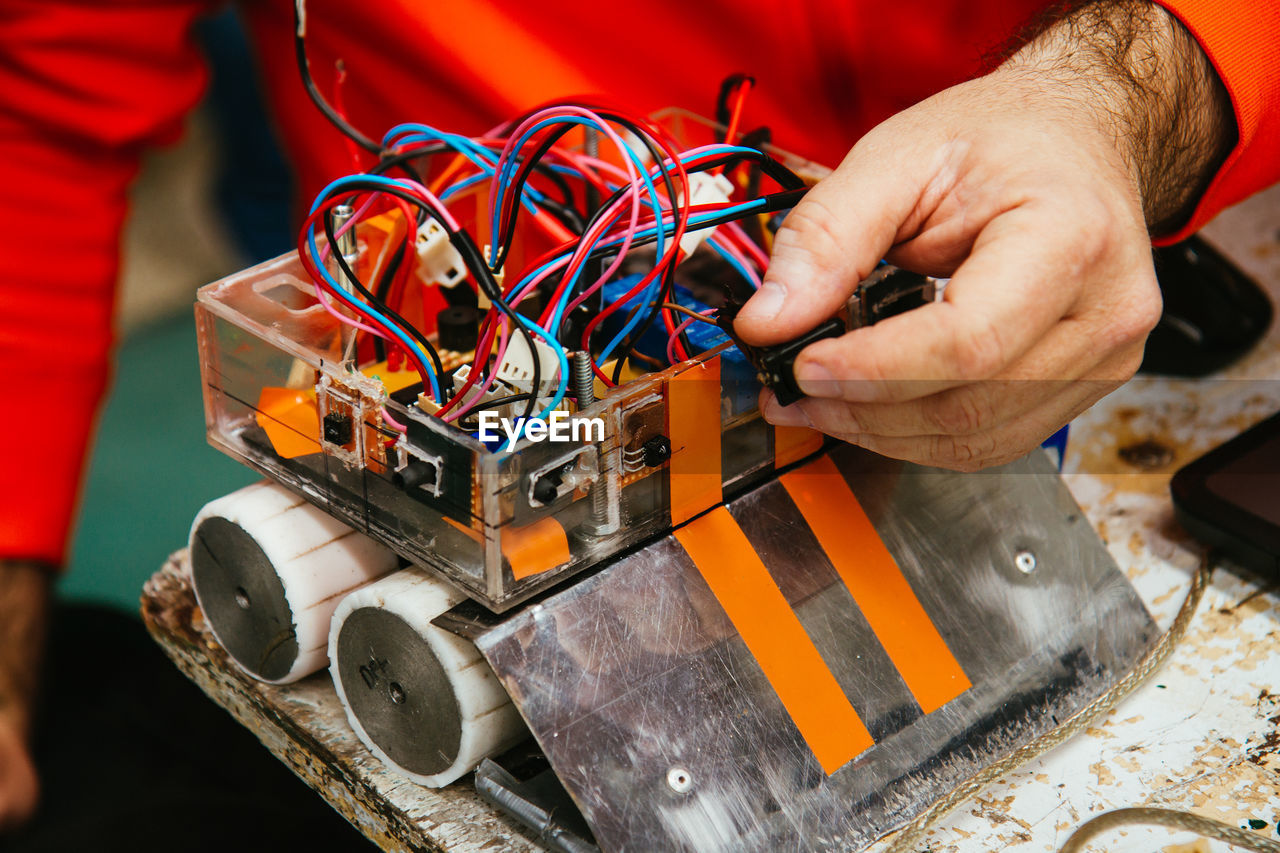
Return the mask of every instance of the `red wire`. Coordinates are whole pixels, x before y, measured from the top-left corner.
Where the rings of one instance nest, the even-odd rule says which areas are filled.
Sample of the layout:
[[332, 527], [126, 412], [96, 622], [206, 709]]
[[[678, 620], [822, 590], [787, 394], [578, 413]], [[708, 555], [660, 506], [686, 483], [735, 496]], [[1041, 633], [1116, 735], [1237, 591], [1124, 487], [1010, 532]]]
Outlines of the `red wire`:
[[725, 138], [726, 143], [732, 145], [737, 134], [743, 110], [747, 95], [752, 87], [752, 79], [744, 77], [736, 93], [736, 98], [732, 110], [730, 120], [727, 126]]
[[[326, 200], [304, 222], [300, 230], [299, 249], [300, 260], [307, 272], [322, 289], [332, 291], [332, 287], [324, 277], [310, 254], [309, 246], [305, 236], [312, 228], [321, 224], [321, 220], [330, 208], [350, 198], [366, 194], [365, 190], [353, 190], [338, 194]], [[356, 305], [350, 305], [339, 300], [341, 307], [347, 307], [360, 317], [366, 323], [384, 332], [383, 336], [393, 341], [398, 340], [390, 326], [364, 312], [359, 306], [359, 301], [355, 299]], [[430, 387], [428, 378], [430, 370], [414, 351], [407, 349], [406, 354], [414, 364], [425, 387]]]

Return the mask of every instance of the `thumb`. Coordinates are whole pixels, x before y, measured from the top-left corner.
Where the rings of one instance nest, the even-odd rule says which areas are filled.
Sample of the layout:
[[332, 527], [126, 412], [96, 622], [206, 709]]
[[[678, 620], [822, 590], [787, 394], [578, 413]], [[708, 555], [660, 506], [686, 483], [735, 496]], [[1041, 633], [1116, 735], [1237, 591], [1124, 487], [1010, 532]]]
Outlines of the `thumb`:
[[736, 316], [735, 329], [748, 344], [763, 346], [793, 339], [833, 315], [893, 245], [902, 225], [917, 205], [920, 170], [905, 167], [904, 153], [867, 137], [852, 149], [838, 168], [810, 190], [785, 219], [775, 237], [770, 265], [761, 286]]

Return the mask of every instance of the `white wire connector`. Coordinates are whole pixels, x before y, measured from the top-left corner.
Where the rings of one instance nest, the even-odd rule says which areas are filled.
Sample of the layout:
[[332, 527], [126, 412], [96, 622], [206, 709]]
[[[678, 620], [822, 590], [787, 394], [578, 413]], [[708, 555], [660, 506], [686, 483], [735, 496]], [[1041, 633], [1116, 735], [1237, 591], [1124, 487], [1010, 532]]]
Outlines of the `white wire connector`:
[[[507, 347], [503, 361], [497, 372], [499, 378], [522, 391], [528, 392], [532, 390], [533, 362], [524, 335], [517, 333], [512, 335]], [[553, 347], [535, 338], [534, 343], [540, 369], [540, 394], [548, 393], [547, 388], [556, 388], [559, 369], [559, 362]]]
[[430, 283], [436, 283], [445, 288], [452, 288], [466, 278], [467, 270], [461, 254], [449, 242], [447, 231], [434, 219], [430, 219], [419, 228], [416, 237], [416, 249], [419, 259], [419, 266], [423, 280]]
[[[689, 175], [691, 205], [720, 204], [727, 203], [734, 189], [732, 182], [723, 174], [713, 175], [707, 172], [697, 172]], [[714, 233], [716, 227], [713, 226], [686, 232], [680, 242], [680, 248], [686, 256], [692, 255], [705, 239]]]

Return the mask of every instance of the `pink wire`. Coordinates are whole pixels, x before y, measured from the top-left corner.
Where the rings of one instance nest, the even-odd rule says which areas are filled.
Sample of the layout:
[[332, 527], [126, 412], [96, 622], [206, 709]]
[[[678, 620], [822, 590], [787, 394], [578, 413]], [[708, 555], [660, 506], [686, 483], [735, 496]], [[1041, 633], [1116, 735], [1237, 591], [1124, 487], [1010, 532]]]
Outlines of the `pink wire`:
[[750, 257], [761, 274], [769, 268], [770, 258], [757, 243], [750, 238], [738, 222], [730, 222], [722, 226], [742, 251]]
[[407, 426], [403, 425], [393, 418], [384, 406], [381, 410], [381, 416], [386, 423], [395, 429], [402, 433], [407, 432]]
[[729, 239], [721, 239], [717, 236], [713, 236], [709, 242], [713, 242], [723, 251], [735, 259], [751, 276], [749, 283], [756, 289], [760, 288], [761, 280], [753, 265]]
[[[490, 217], [493, 216], [494, 206], [503, 201], [498, 194], [499, 177], [506, 165], [515, 155], [514, 144], [528, 128], [545, 119], [562, 116], [573, 116], [586, 118], [595, 122], [618, 149], [633, 190], [618, 200], [619, 205], [630, 195], [631, 201], [631, 224], [610, 272], [616, 271], [630, 247], [634, 233], [639, 224], [641, 201], [639, 192], [635, 187], [639, 180], [639, 176], [626, 153], [629, 149], [621, 138], [602, 118], [592, 111], [584, 108], [571, 106], [558, 106], [536, 112], [525, 119], [509, 137], [501, 152], [491, 183], [490, 193], [491, 205]], [[589, 240], [581, 240], [574, 256], [589, 245]]]
[[677, 363], [677, 357], [674, 349], [680, 334], [686, 330], [695, 320], [691, 317], [685, 319], [682, 323], [677, 326], [670, 336], [668, 340], [666, 351], [669, 363], [673, 364]]
[[[447, 414], [444, 419], [447, 422], [453, 422], [462, 416], [483, 399], [483, 398], [497, 382], [497, 371], [496, 366], [493, 374], [486, 379], [483, 386], [473, 387], [471, 399], [464, 402], [462, 406]], [[507, 322], [499, 324], [499, 331], [500, 339], [494, 364], [499, 367], [503, 362], [509, 342], [509, 332]]]

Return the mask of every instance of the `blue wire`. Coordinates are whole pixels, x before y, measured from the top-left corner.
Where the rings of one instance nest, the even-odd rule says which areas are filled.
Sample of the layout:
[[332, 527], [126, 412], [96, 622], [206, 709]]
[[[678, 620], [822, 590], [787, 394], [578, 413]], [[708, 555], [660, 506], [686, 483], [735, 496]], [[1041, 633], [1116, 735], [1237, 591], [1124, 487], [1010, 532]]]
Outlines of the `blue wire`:
[[[358, 312], [368, 315], [383, 325], [407, 348], [418, 355], [421, 363], [427, 367], [427, 377], [434, 397], [440, 404], [444, 402], [439, 383], [429, 356], [416, 342], [388, 318], [372, 306], [354, 299], [330, 274], [324, 264], [318, 263], [320, 253], [313, 224], [308, 230], [308, 242], [313, 257], [317, 259], [317, 268], [330, 287], [333, 295]], [[330, 183], [321, 193], [313, 204], [310, 213], [314, 214], [321, 204], [334, 190], [354, 181], [367, 182], [403, 189], [407, 189], [403, 184], [393, 179], [375, 175], [353, 175], [340, 178]]]
[[[691, 216], [686, 231], [697, 230], [696, 225], [706, 220], [722, 216], [728, 213], [744, 212], [765, 204], [765, 199], [758, 199], [724, 210]], [[614, 348], [639, 324], [645, 312], [638, 310], [611, 341], [603, 349], [598, 363], [602, 365], [607, 361]], [[660, 279], [655, 279], [643, 296], [646, 304], [652, 302], [656, 295], [650, 296], [653, 290], [660, 288]], [[655, 228], [651, 227], [638, 232], [636, 236], [642, 238], [652, 234]], [[675, 221], [668, 226], [664, 221], [664, 228], [669, 226], [674, 233]]]
[[[521, 423], [520, 430], [522, 435], [528, 421], [543, 419], [561, 403], [567, 390], [569, 370], [567, 354], [563, 346], [543, 328], [533, 321], [523, 315], [516, 313], [516, 317], [526, 328], [542, 337], [554, 349], [559, 365], [559, 378], [556, 392], [551, 401], [542, 411]], [[511, 443], [511, 439], [507, 439], [498, 447], [498, 452], [505, 452]], [[538, 359], [537, 352], [530, 352], [531, 358]], [[540, 389], [534, 388], [530, 390], [536, 396]]]
[[[516, 143], [512, 150], [519, 151], [531, 135], [544, 127], [560, 124], [580, 125], [605, 130], [598, 122], [580, 116], [562, 116], [544, 119], [528, 129]], [[491, 204], [491, 233], [498, 235], [498, 199], [504, 198], [519, 163], [514, 156], [503, 165], [498, 178], [500, 191]], [[657, 197], [656, 189], [643, 162], [631, 148], [624, 144], [621, 149], [637, 168], [644, 181], [649, 194], [650, 204], [657, 219], [661, 219], [661, 209]], [[553, 320], [549, 325], [553, 328], [558, 327], [558, 316], [566, 301], [562, 299], [557, 305]], [[659, 235], [658, 254], [662, 255], [664, 247], [663, 235]], [[571, 284], [565, 291], [566, 297], [572, 290]]]
[[726, 250], [716, 236], [713, 235], [707, 239], [707, 245], [713, 250], [739, 274], [748, 284], [753, 285], [755, 280], [749, 270], [733, 255]]
[[[393, 127], [384, 137], [384, 147], [390, 147], [393, 140], [397, 143], [404, 144], [421, 141], [427, 142], [442, 141], [467, 158], [480, 169], [485, 177], [492, 178], [498, 157], [490, 150], [476, 143], [469, 138], [458, 134], [445, 133], [426, 125], [410, 123]], [[521, 204], [531, 213], [535, 212], [535, 203], [540, 203], [546, 196], [534, 188], [525, 186], [522, 191]]]

